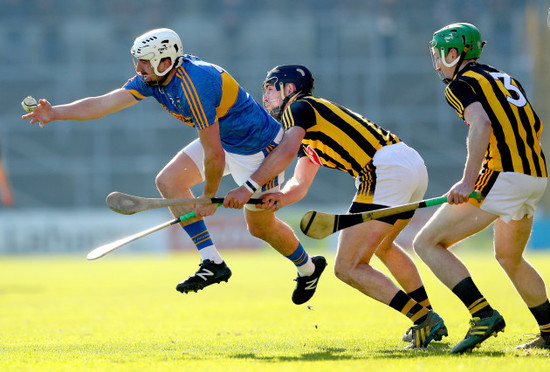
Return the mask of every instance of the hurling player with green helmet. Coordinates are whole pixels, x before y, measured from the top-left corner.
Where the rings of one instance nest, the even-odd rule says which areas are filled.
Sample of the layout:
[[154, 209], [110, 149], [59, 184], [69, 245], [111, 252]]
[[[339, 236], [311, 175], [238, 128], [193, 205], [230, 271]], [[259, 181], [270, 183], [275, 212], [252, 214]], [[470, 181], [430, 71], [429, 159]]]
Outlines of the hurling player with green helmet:
[[[435, 274], [464, 304], [471, 314], [470, 327], [464, 339], [452, 348], [452, 353], [462, 353], [473, 349], [489, 337], [505, 329], [505, 320], [489, 303], [475, 284], [466, 266], [448, 247], [484, 229], [494, 223], [494, 245], [495, 257], [510, 279], [538, 323], [541, 334], [517, 348], [550, 348], [550, 305], [542, 276], [524, 259], [523, 254], [532, 229], [534, 212], [547, 186], [547, 170], [541, 144], [542, 124], [519, 81], [505, 72], [478, 62], [485, 44], [477, 27], [468, 23], [453, 23], [435, 32], [430, 43], [430, 50], [435, 70], [446, 85], [445, 96], [448, 103], [469, 127], [467, 141], [467, 156], [462, 177], [447, 192], [448, 203], [440, 207], [414, 239], [414, 249]], [[483, 198], [479, 201], [467, 197], [477, 189]]]
[[[310, 70], [302, 65], [280, 65], [269, 71], [263, 84], [264, 93], [263, 98], [264, 105], [272, 116], [282, 121], [285, 134], [280, 144], [251, 176], [252, 180], [261, 184], [288, 167], [296, 156], [298, 157], [293, 176], [279, 193], [271, 193], [263, 197], [264, 202], [273, 207], [282, 207], [299, 201], [306, 195], [318, 171], [322, 167], [341, 171], [354, 179], [357, 191], [351, 202], [348, 213], [358, 213], [389, 206], [394, 206], [422, 200], [428, 184], [427, 169], [421, 156], [394, 134], [362, 116], [343, 106], [325, 99], [313, 96], [314, 80]], [[448, 333], [441, 317], [433, 311], [421, 278], [413, 260], [394, 240], [410, 221], [412, 213], [370, 221], [342, 230], [339, 236], [334, 271], [339, 279], [364, 294], [400, 312], [412, 321], [412, 325], [403, 337], [409, 348], [425, 347], [433, 340], [440, 340]], [[240, 208], [253, 195], [242, 186], [228, 193], [223, 204], [229, 207]], [[387, 267], [398, 284], [373, 266], [370, 261], [375, 254]]]

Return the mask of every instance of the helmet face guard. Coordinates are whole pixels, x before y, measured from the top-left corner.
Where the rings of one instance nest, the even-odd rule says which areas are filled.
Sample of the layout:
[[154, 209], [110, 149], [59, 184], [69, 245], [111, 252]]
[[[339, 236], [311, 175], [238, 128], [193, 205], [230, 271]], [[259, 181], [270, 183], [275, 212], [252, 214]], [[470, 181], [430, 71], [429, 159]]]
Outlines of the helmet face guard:
[[453, 67], [451, 66], [457, 65], [460, 59], [460, 56], [458, 57], [450, 63], [447, 63], [445, 57], [443, 50], [439, 51], [435, 47], [431, 46], [431, 41], [430, 44], [430, 53], [434, 70], [435, 70], [440, 80], [447, 84], [453, 79], [446, 78], [441, 69], [441, 63], [448, 67]]
[[[136, 38], [131, 48], [131, 53], [134, 60], [134, 66], [138, 65], [135, 60], [146, 60], [150, 62], [154, 72], [158, 76], [163, 76], [169, 73], [174, 67], [178, 67], [181, 63], [181, 57], [183, 57], [183, 47], [180, 39], [176, 32], [170, 29], [164, 28], [152, 30]], [[161, 72], [158, 69], [160, 62], [169, 57], [171, 62], [170, 67]]]

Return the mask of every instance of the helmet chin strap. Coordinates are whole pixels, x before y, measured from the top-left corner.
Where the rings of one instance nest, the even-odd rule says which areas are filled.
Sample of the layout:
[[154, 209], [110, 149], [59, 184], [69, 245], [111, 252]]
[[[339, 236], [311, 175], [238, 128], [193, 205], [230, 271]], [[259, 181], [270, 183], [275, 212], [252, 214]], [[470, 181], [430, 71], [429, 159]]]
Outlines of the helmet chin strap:
[[158, 85], [161, 86], [162, 86], [167, 79], [170, 74], [171, 71], [167, 72], [164, 76], [163, 74], [162, 78], [158, 81]]
[[[154, 87], [157, 86], [160, 88], [164, 83], [167, 79], [170, 74], [170, 71], [164, 75], [162, 75], [160, 80], [152, 81], [145, 81], [145, 84], [150, 87]], [[157, 76], [159, 76], [155, 74], [149, 74], [145, 75], [141, 75], [142, 77]]]
[[154, 76], [160, 77], [160, 80], [154, 81], [145, 81], [145, 84], [150, 87], [158, 86], [159, 87], [163, 85], [167, 79], [170, 74], [171, 71], [181, 65], [182, 58], [180, 57], [179, 56], [175, 63], [162, 75], [158, 75], [157, 72], [156, 74], [158, 66], [154, 68], [154, 73], [150, 74], [143, 74], [138, 72], [135, 60], [133, 60], [134, 66], [134, 68], [137, 74], [141, 76], [142, 78], [146, 79], [147, 77]]
[[[465, 58], [465, 55], [469, 49], [466, 45], [462, 51], [459, 57], [455, 60], [456, 64], [456, 65], [452, 78], [447, 78], [443, 79], [444, 84], [449, 84], [451, 81], [455, 79], [459, 71], [461, 65]], [[453, 63], [452, 62], [449, 66], [449, 67], [453, 65]]]
[[286, 106], [290, 104], [303, 95], [304, 94], [300, 95], [301, 92], [293, 92], [284, 98], [281, 105], [277, 108], [271, 111], [270, 113], [276, 120], [280, 122], [282, 117], [282, 115]]

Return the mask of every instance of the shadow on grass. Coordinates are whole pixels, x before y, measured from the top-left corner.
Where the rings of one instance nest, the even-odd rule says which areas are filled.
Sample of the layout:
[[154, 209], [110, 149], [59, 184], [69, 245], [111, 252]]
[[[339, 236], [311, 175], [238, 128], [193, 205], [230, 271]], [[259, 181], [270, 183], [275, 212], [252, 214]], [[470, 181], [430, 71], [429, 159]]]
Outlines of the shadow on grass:
[[346, 354], [349, 349], [339, 348], [327, 348], [316, 352], [305, 353], [300, 356], [290, 356], [286, 355], [282, 356], [269, 356], [263, 355], [259, 356], [254, 353], [237, 354], [232, 356], [232, 358], [239, 359], [254, 359], [268, 361], [307, 361], [330, 360], [343, 360], [364, 359], [364, 358], [353, 355]]
[[415, 358], [421, 356], [432, 357], [436, 356], [437, 357], [443, 356], [460, 357], [462, 356], [469, 357], [483, 358], [488, 357], [502, 357], [506, 355], [506, 353], [502, 351], [492, 351], [476, 350], [460, 354], [451, 354], [451, 350], [453, 345], [447, 342], [440, 342], [438, 343], [431, 343], [427, 348], [409, 349], [405, 349], [381, 350], [377, 352], [378, 355], [373, 356], [374, 359], [381, 358], [397, 359], [401, 358], [405, 359], [410, 358]]
[[254, 353], [245, 353], [232, 355], [231, 358], [238, 359], [252, 359], [277, 362], [282, 361], [319, 361], [342, 360], [357, 360], [380, 359], [411, 359], [421, 357], [432, 357], [451, 356], [458, 357], [465, 356], [478, 358], [495, 357], [501, 357], [507, 354], [500, 351], [475, 351], [467, 353], [454, 355], [450, 353], [451, 347], [450, 343], [438, 343], [423, 349], [405, 349], [393, 348], [389, 349], [365, 350], [356, 349], [352, 350], [343, 348], [328, 348], [314, 352], [306, 353], [298, 356], [278, 355], [258, 355]]

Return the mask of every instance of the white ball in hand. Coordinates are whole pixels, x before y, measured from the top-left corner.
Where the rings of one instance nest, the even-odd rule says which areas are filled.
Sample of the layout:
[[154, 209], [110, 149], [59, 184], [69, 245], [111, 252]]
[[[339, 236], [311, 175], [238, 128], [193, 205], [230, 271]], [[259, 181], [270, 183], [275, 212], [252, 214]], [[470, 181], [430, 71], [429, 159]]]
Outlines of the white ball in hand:
[[32, 112], [36, 109], [37, 105], [37, 103], [36, 99], [31, 96], [27, 96], [21, 103], [21, 104], [23, 108], [27, 113], [31, 113]]

